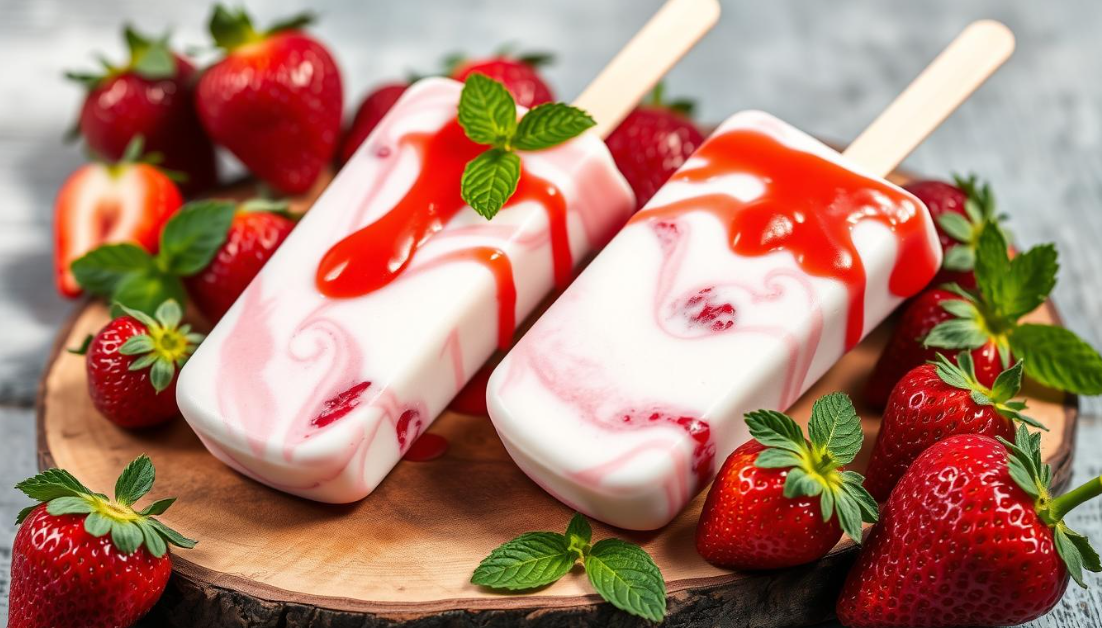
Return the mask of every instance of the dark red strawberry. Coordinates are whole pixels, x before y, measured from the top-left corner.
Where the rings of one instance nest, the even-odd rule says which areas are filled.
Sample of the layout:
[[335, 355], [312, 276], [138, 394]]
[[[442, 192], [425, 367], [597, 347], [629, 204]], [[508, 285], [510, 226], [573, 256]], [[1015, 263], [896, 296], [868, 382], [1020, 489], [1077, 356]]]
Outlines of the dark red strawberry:
[[922, 180], [909, 183], [905, 187], [926, 205], [934, 219], [944, 254], [943, 268], [934, 280], [933, 284], [956, 283], [967, 289], [975, 289], [975, 278], [972, 271], [975, 258], [975, 248], [978, 236], [984, 225], [999, 219], [995, 212], [994, 199], [989, 184], [980, 185], [974, 175], [967, 178], [954, 176], [955, 185], [937, 180]]
[[1038, 618], [1053, 608], [1064, 594], [1070, 577], [1083, 586], [1082, 570], [1102, 571], [1098, 556], [1085, 537], [1069, 529], [1061, 520], [1072, 508], [1102, 493], [1102, 478], [1097, 478], [1059, 498], [1051, 498], [1051, 472], [1040, 456], [1040, 436], [1020, 426], [1015, 444], [982, 435], [956, 435], [931, 446], [913, 463], [893, 491], [845, 583], [837, 608], [838, 619], [850, 628], [928, 627], [1017, 625]]
[[202, 336], [191, 331], [188, 325], [180, 326], [182, 312], [176, 301], [166, 301], [157, 310], [154, 316], [120, 306], [125, 314], [113, 320], [92, 338], [85, 354], [89, 393], [96, 409], [108, 419], [122, 427], [139, 428], [155, 425], [170, 420], [179, 414], [175, 396], [176, 373], [202, 340]]
[[470, 60], [452, 59], [445, 65], [449, 66], [448, 76], [463, 83], [472, 74], [482, 74], [503, 84], [513, 96], [517, 105], [528, 108], [555, 100], [552, 91], [547, 85], [539, 72], [539, 68], [550, 62], [550, 55], [536, 54], [517, 56], [509, 54], [500, 54], [489, 58]]
[[977, 381], [970, 352], [960, 352], [955, 364], [939, 353], [934, 363], [921, 365], [912, 370], [897, 384], [890, 397], [880, 425], [880, 429], [866, 473], [865, 486], [878, 501], [886, 501], [892, 489], [909, 466], [925, 449], [949, 436], [960, 434], [979, 434], [1014, 439], [1016, 420], [1040, 428], [1040, 424], [1020, 412], [1025, 409], [1025, 402], [1011, 400], [1020, 390], [1023, 363], [1018, 363], [998, 376], [993, 386], [988, 387]]
[[636, 196], [637, 207], [641, 208], [704, 141], [704, 136], [691, 119], [692, 103], [687, 101], [663, 102], [663, 87], [659, 84], [649, 102], [635, 109], [607, 138], [606, 142], [618, 168], [631, 186]]
[[345, 134], [338, 155], [339, 163], [343, 164], [348, 161], [356, 150], [409, 86], [405, 83], [393, 83], [383, 85], [375, 89], [364, 99], [356, 113], [351, 126]]
[[153, 517], [166, 511], [175, 498], [159, 499], [140, 511], [132, 505], [146, 494], [154, 484], [155, 471], [148, 457], [143, 455], [128, 465], [116, 484], [114, 501], [91, 491], [65, 470], [51, 469], [18, 484], [17, 488], [40, 503], [22, 510], [17, 519], [19, 527], [13, 543], [8, 618], [8, 628], [114, 628], [132, 625], [151, 609], [163, 592], [171, 572], [168, 544], [191, 549], [197, 542], [182, 536]]
[[253, 173], [279, 190], [293, 194], [307, 192], [334, 155], [340, 138], [342, 90], [338, 68], [326, 47], [300, 30], [311, 21], [309, 16], [300, 16], [280, 23], [263, 32], [256, 31], [244, 10], [231, 11], [217, 4], [209, 25], [216, 45], [226, 51], [226, 57], [203, 72], [198, 85], [197, 107], [204, 126], [215, 141], [229, 149]]
[[168, 170], [186, 175], [180, 188], [192, 193], [211, 189], [217, 184], [216, 163], [213, 145], [203, 129], [194, 107], [195, 69], [187, 59], [170, 51], [166, 37], [156, 40], [143, 36], [128, 26], [124, 32], [130, 52], [130, 61], [125, 67], [106, 65], [102, 74], [72, 72], [66, 75], [86, 85], [88, 92], [81, 110], [78, 129], [94, 153], [110, 162], [122, 159], [129, 144], [137, 137], [143, 138], [146, 150], [161, 156], [159, 164]]
[[185, 281], [189, 294], [198, 308], [211, 323], [217, 322], [233, 304], [294, 228], [294, 221], [287, 212], [287, 204], [256, 199], [240, 205], [229, 228], [222, 245], [205, 268]]
[[708, 561], [719, 566], [745, 570], [777, 569], [802, 564], [821, 558], [837, 544], [843, 532], [860, 543], [862, 522], [876, 522], [877, 504], [861, 485], [864, 477], [854, 472], [841, 470], [859, 451], [863, 438], [860, 421], [848, 397], [839, 392], [820, 398], [813, 407], [809, 428], [810, 444], [797, 423], [780, 412], [762, 410], [745, 415], [753, 440], [742, 445], [727, 459], [713, 483], [700, 516], [696, 537], [697, 551]]

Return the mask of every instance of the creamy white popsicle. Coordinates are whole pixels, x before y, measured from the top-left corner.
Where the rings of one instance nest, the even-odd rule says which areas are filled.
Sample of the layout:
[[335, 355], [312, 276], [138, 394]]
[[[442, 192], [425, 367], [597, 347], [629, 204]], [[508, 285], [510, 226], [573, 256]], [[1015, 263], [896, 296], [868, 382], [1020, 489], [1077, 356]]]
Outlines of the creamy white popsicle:
[[653, 529], [666, 525], [710, 480], [718, 464], [749, 436], [741, 416], [758, 408], [785, 409], [896, 306], [930, 282], [940, 264], [940, 249], [933, 223], [924, 205], [907, 192], [864, 171], [813, 138], [762, 112], [743, 112], [728, 119], [622, 231], [512, 349], [490, 378], [487, 403], [496, 428], [513, 459], [530, 477], [563, 502], [607, 523], [630, 529]]
[[[634, 198], [600, 138], [590, 132], [552, 149], [523, 155], [523, 176], [516, 195], [491, 223], [460, 201], [458, 181], [464, 165], [480, 147], [466, 140], [455, 119], [462, 83], [431, 77], [414, 84], [386, 116], [182, 370], [177, 395], [183, 415], [211, 452], [228, 465], [275, 488], [324, 502], [350, 502], [367, 496], [495, 349], [508, 343], [515, 327], [555, 285], [567, 282], [575, 264], [607, 241], [632, 213]], [[382, 251], [410, 262], [380, 287], [356, 272], [366, 254]], [[422, 210], [430, 204], [441, 223], [437, 233]]]

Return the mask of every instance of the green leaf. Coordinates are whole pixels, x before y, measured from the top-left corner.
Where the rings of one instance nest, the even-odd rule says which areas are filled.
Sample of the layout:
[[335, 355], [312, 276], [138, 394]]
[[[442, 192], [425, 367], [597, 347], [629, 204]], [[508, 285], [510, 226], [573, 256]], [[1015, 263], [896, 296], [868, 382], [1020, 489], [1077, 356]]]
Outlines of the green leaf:
[[997, 285], [999, 289], [996, 299], [992, 304], [1000, 314], [1014, 320], [1034, 310], [1044, 303], [1055, 286], [1058, 267], [1058, 257], [1055, 247], [1050, 244], [1033, 247], [1028, 251], [1017, 256], [1011, 261], [1009, 271]]
[[792, 498], [800, 496], [807, 496], [812, 497], [820, 495], [824, 489], [823, 483], [800, 467], [789, 469], [783, 489], [783, 495], [787, 498]]
[[769, 410], [757, 410], [746, 414], [745, 419], [751, 436], [760, 443], [768, 447], [783, 449], [801, 455], [807, 448], [801, 427], [790, 417], [780, 412]]
[[585, 516], [579, 513], [575, 513], [567, 526], [566, 536], [572, 547], [577, 539], [582, 545], [589, 544], [592, 539], [592, 528]]
[[519, 123], [512, 145], [519, 150], [534, 151], [552, 147], [576, 137], [596, 124], [595, 120], [584, 110], [561, 103], [546, 103], [537, 106], [526, 113]]
[[217, 46], [229, 50], [233, 49], [257, 39], [258, 36], [247, 13], [242, 9], [231, 11], [219, 3], [215, 7], [209, 22], [209, 30]]
[[862, 542], [862, 522], [875, 523], [878, 519], [878, 507], [876, 501], [863, 486], [864, 477], [855, 472], [845, 470], [842, 474], [842, 484], [833, 489], [835, 505], [835, 509], [838, 513], [840, 526], [845, 534], [859, 544]]
[[517, 131], [517, 117], [515, 101], [503, 84], [479, 73], [470, 75], [466, 80], [461, 95], [458, 107], [458, 121], [469, 139], [476, 143], [501, 148], [506, 147]]
[[878, 505], [875, 499], [864, 487], [865, 477], [858, 473], [853, 471], [842, 471], [843, 483], [842, 488], [857, 504], [861, 512], [862, 521], [869, 523], [876, 523], [879, 518], [879, 512]]
[[1093, 573], [1097, 573], [1102, 572], [1102, 560], [1097, 552], [1091, 545], [1087, 537], [1065, 526], [1066, 533], [1071, 541], [1077, 548], [1083, 560], [1083, 568]]
[[941, 323], [934, 327], [923, 341], [925, 346], [948, 349], [975, 349], [986, 343], [989, 336], [975, 320], [956, 318]]
[[175, 363], [166, 359], [157, 359], [152, 365], [150, 372], [150, 381], [157, 393], [160, 393], [167, 389], [172, 382], [175, 372]]
[[658, 622], [664, 618], [666, 610], [666, 589], [663, 576], [651, 557], [639, 546], [617, 539], [605, 539], [595, 544], [585, 562], [586, 573], [592, 585], [602, 597], [616, 608], [651, 621]]
[[1023, 367], [1023, 362], [1020, 360], [1010, 368], [999, 374], [992, 386], [992, 398], [995, 403], [1004, 403], [1008, 401], [1018, 394], [1021, 386]]
[[91, 501], [85, 497], [71, 496], [63, 496], [49, 501], [47, 507], [47, 512], [52, 515], [56, 516], [70, 514], [87, 514], [93, 512], [93, 505]]
[[785, 449], [773, 448], [769, 448], [760, 452], [755, 460], [755, 466], [759, 468], [789, 468], [798, 466], [803, 463], [803, 459], [797, 454]]
[[189, 203], [180, 209], [165, 225], [157, 258], [158, 265], [167, 272], [179, 276], [189, 276], [197, 273], [207, 266], [224, 242], [235, 213], [236, 207], [232, 201], [207, 200]]
[[133, 273], [125, 277], [117, 286], [111, 296], [113, 300], [126, 307], [146, 313], [152, 314], [160, 304], [169, 299], [174, 299], [183, 303], [187, 297], [183, 284], [178, 277], [155, 270]]
[[1034, 324], [1018, 325], [1010, 336], [1010, 345], [1013, 353], [1024, 361], [1025, 374], [1042, 384], [1057, 389], [1084, 395], [1102, 395], [1102, 358], [1097, 351], [1066, 328]]
[[144, 509], [138, 513], [144, 516], [154, 516], [162, 514], [176, 501], [175, 497], [171, 498], [167, 498], [155, 501]]
[[973, 270], [975, 262], [975, 253], [972, 247], [965, 245], [955, 245], [946, 250], [943, 260], [942, 267], [947, 270], [964, 272]]
[[142, 355], [132, 361], [128, 367], [128, 371], [140, 371], [148, 368], [159, 361], [160, 357], [155, 353], [150, 352]]
[[861, 511], [855, 502], [849, 499], [846, 493], [839, 491], [836, 506], [840, 526], [845, 534], [860, 545], [862, 538], [862, 532]]
[[1001, 292], [1001, 285], [1008, 271], [1010, 263], [1007, 251], [1007, 244], [1002, 233], [994, 222], [986, 222], [983, 227], [977, 240], [976, 251], [975, 269], [976, 283], [987, 304], [995, 304], [999, 302], [998, 297]]
[[159, 558], [167, 552], [167, 544], [154, 527], [147, 520], [140, 520], [136, 523], [142, 534], [144, 543], [148, 551], [154, 556]]
[[132, 62], [132, 69], [140, 76], [148, 80], [154, 80], [171, 78], [176, 75], [176, 60], [164, 41], [158, 41], [152, 43], [139, 54], [135, 56]]
[[570, 571], [578, 558], [570, 550], [567, 538], [560, 534], [549, 532], [531, 532], [522, 535], [494, 549], [475, 570], [471, 580], [473, 584], [499, 589], [520, 590], [530, 589], [551, 584]]
[[852, 461], [860, 449], [863, 439], [860, 419], [849, 397], [845, 393], [837, 392], [819, 398], [813, 405], [809, 426], [809, 436], [813, 445], [825, 447], [836, 463], [844, 465]]
[[103, 245], [93, 250], [74, 261], [71, 266], [74, 277], [84, 290], [92, 294], [102, 296], [110, 296], [123, 279], [137, 271], [155, 270], [153, 259], [142, 247], [128, 243]]
[[130, 506], [150, 491], [155, 481], [155, 471], [154, 466], [149, 457], [143, 454], [128, 464], [117, 479], [115, 487], [115, 499], [119, 504]]
[[317, 20], [317, 15], [313, 12], [307, 11], [302, 13], [286, 18], [277, 21], [268, 27], [266, 32], [270, 34], [273, 33], [291, 30], [299, 30], [313, 23]]
[[937, 223], [946, 234], [961, 243], [970, 243], [973, 237], [973, 225], [965, 216], [955, 213], [947, 212], [938, 216]]
[[178, 302], [170, 299], [159, 305], [154, 314], [154, 318], [165, 328], [175, 329], [179, 324], [182, 318], [183, 314], [182, 310]]
[[128, 356], [146, 354], [152, 351], [155, 347], [152, 337], [147, 334], [138, 334], [127, 339], [118, 350], [120, 354]]
[[976, 305], [970, 301], [963, 299], [947, 299], [938, 304], [942, 309], [957, 318], [972, 319], [978, 319], [980, 315]]
[[517, 155], [498, 148], [491, 148], [469, 162], [466, 166], [461, 179], [461, 194], [464, 201], [485, 218], [492, 219], [515, 192], [521, 175], [521, 161]]
[[974, 373], [970, 352], [965, 351], [958, 353], [956, 365], [943, 353], [938, 352], [933, 361], [935, 365], [935, 372], [942, 381], [949, 385], [962, 390], [975, 390], [977, 386]]
[[98, 538], [107, 534], [111, 531], [113, 520], [97, 512], [92, 512], [85, 518], [84, 525], [86, 531], [91, 535]]
[[22, 509], [17, 513], [16, 522], [17, 525], [22, 523], [40, 504], [32, 504], [34, 505], [27, 506]]
[[1077, 544], [1069, 537], [1067, 528], [1063, 525], [1057, 525], [1054, 529], [1054, 539], [1057, 552], [1065, 564], [1072, 579], [1082, 588], [1087, 588], [1083, 576], [1084, 560]]
[[111, 534], [112, 542], [119, 551], [124, 554], [130, 554], [139, 548], [144, 543], [144, 537], [141, 528], [132, 522], [126, 521], [113, 520], [111, 523]]
[[66, 351], [71, 354], [83, 356], [87, 354], [89, 348], [94, 336], [91, 334], [87, 334], [79, 347], [71, 348], [66, 348]]
[[67, 471], [54, 468], [42, 472], [17, 484], [15, 488], [19, 490], [32, 499], [41, 502], [47, 502], [60, 497], [73, 496], [81, 496], [92, 495], [91, 491]]
[[150, 518], [145, 521], [150, 525], [169, 543], [186, 549], [190, 549], [196, 545], [197, 541], [187, 538], [155, 519]]

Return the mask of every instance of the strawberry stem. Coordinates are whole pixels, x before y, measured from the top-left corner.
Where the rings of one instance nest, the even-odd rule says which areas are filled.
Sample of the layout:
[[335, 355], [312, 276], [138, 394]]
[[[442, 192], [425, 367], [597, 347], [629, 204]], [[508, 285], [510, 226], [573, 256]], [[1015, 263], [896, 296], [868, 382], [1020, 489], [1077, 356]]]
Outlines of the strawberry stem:
[[1058, 524], [1066, 514], [1083, 503], [1102, 494], [1102, 476], [1093, 479], [1074, 489], [1050, 501], [1039, 514], [1046, 524], [1052, 526]]

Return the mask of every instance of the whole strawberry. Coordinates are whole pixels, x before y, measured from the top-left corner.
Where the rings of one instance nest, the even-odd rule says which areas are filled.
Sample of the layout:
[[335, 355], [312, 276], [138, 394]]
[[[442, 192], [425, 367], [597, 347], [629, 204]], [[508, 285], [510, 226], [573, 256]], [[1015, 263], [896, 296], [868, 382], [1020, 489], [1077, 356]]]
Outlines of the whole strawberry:
[[655, 90], [650, 102], [635, 109], [606, 139], [606, 143], [618, 168], [633, 189], [636, 197], [637, 207], [641, 208], [704, 141], [704, 136], [691, 120], [692, 103], [685, 101], [663, 102], [663, 89], [660, 84]]
[[935, 180], [918, 180], [903, 186], [926, 205], [934, 219], [944, 254], [942, 270], [934, 279], [933, 284], [954, 283], [968, 289], [976, 288], [974, 274], [975, 250], [979, 234], [986, 223], [997, 221], [994, 198], [989, 185], [979, 183], [974, 175], [967, 178], [954, 175], [954, 184]]
[[337, 66], [326, 48], [301, 30], [312, 18], [301, 16], [280, 23], [263, 32], [255, 30], [249, 17], [243, 10], [231, 11], [217, 4], [209, 24], [216, 45], [226, 51], [227, 56], [204, 72], [198, 84], [197, 105], [202, 123], [214, 140], [228, 149], [255, 175], [283, 192], [297, 194], [308, 190], [334, 155], [340, 135], [342, 96], [341, 80]]
[[504, 85], [513, 96], [517, 105], [527, 108], [554, 101], [553, 93], [539, 73], [539, 69], [551, 62], [551, 56], [546, 54], [513, 55], [506, 52], [487, 58], [471, 60], [453, 58], [446, 62], [449, 77], [464, 83], [471, 74], [482, 74]]
[[844, 532], [860, 544], [862, 523], [877, 521], [877, 504], [862, 486], [864, 478], [855, 472], [840, 469], [856, 456], [863, 439], [860, 420], [846, 394], [834, 392], [815, 401], [809, 425], [810, 442], [806, 441], [799, 425], [781, 412], [762, 410], [746, 414], [746, 421], [753, 439], [736, 449], [723, 465], [711, 488], [699, 519], [696, 541], [699, 554], [714, 565], [743, 570], [775, 569], [804, 564], [822, 557], [836, 545]]
[[58, 193], [54, 210], [54, 258], [57, 289], [65, 297], [75, 297], [82, 294], [82, 288], [71, 268], [73, 262], [101, 245], [122, 243], [151, 252], [157, 251], [160, 231], [182, 204], [181, 192], [173, 181], [160, 169], [141, 160], [143, 145], [141, 138], [134, 138], [121, 161], [111, 164], [94, 162], [81, 167], [67, 179]]
[[109, 420], [124, 428], [142, 428], [162, 423], [179, 415], [175, 394], [178, 367], [182, 366], [202, 339], [200, 334], [193, 333], [188, 325], [179, 326], [182, 314], [179, 304], [171, 300], [163, 303], [152, 317], [145, 313], [120, 306], [124, 314], [113, 320], [91, 339], [86, 351], [86, 367], [89, 391], [94, 407]]
[[133, 505], [151, 489], [156, 475], [150, 459], [143, 455], [126, 466], [115, 485], [115, 501], [90, 490], [65, 470], [50, 469], [15, 486], [40, 504], [23, 509], [16, 521], [20, 526], [13, 542], [8, 620], [8, 628], [112, 628], [130, 626], [148, 612], [164, 592], [171, 570], [167, 545], [190, 548], [196, 544], [153, 517], [164, 513], [176, 499], [161, 499], [138, 511]]
[[882, 408], [895, 384], [911, 369], [933, 359], [938, 352], [971, 351], [978, 381], [985, 386], [992, 386], [997, 375], [1010, 366], [1014, 357], [1023, 359], [1025, 375], [1048, 387], [1073, 393], [1093, 395], [1102, 393], [1102, 356], [1071, 331], [1061, 327], [1019, 322], [1021, 318], [1042, 305], [1055, 285], [1058, 267], [1057, 252], [1051, 244], [1039, 245], [1010, 259], [1006, 241], [1001, 230], [989, 222], [977, 238], [975, 261], [976, 291], [967, 291], [953, 285], [925, 291], [908, 304], [897, 327], [872, 372], [865, 391], [865, 399], [871, 406]]
[[406, 83], [392, 83], [380, 86], [370, 93], [363, 101], [357, 111], [350, 127], [343, 138], [338, 154], [339, 163], [346, 163], [408, 87]]
[[216, 163], [213, 145], [203, 129], [194, 107], [195, 68], [184, 57], [174, 53], [168, 46], [167, 36], [159, 40], [146, 37], [128, 26], [123, 33], [130, 52], [129, 64], [119, 67], [105, 64], [104, 73], [68, 73], [67, 77], [85, 84], [88, 92], [81, 109], [78, 128], [93, 152], [107, 160], [120, 160], [135, 137], [143, 137], [147, 150], [159, 154], [165, 169], [187, 175], [180, 185], [185, 191], [194, 192], [211, 189], [217, 184]]
[[1050, 496], [1051, 469], [1041, 461], [1039, 436], [1020, 426], [1014, 443], [981, 435], [956, 435], [931, 446], [913, 463], [893, 491], [853, 568], [848, 574], [836, 611], [842, 624], [855, 628], [1017, 625], [1038, 618], [1053, 608], [1064, 594], [1070, 577], [1084, 587], [1082, 569], [1100, 572], [1099, 557], [1085, 537], [1069, 529], [1061, 520], [1071, 509], [1102, 492], [1102, 477], [1058, 498]]
[[243, 203], [238, 207], [223, 243], [205, 268], [184, 281], [189, 293], [198, 308], [211, 323], [217, 322], [233, 304], [292, 230], [295, 221], [289, 216], [286, 203], [256, 199]]
[[977, 381], [970, 353], [961, 351], [954, 363], [940, 353], [932, 363], [922, 365], [910, 371], [896, 386], [891, 395], [880, 425], [880, 429], [866, 473], [865, 486], [878, 502], [886, 500], [895, 484], [914, 460], [926, 449], [942, 439], [959, 434], [977, 434], [1014, 439], [1016, 421], [1040, 428], [1040, 423], [1020, 413], [1026, 406], [1025, 402], [1011, 400], [1019, 393], [1022, 376], [1022, 361], [1001, 373], [990, 388]]

